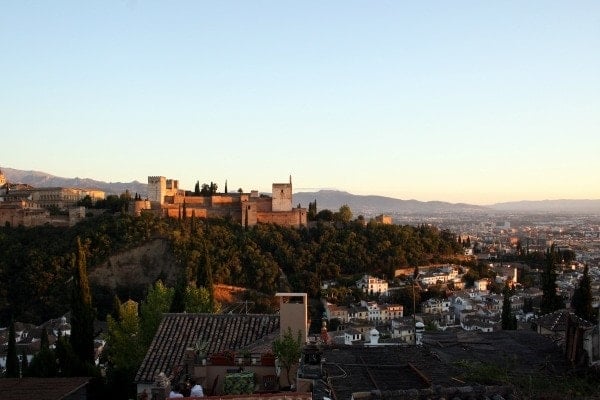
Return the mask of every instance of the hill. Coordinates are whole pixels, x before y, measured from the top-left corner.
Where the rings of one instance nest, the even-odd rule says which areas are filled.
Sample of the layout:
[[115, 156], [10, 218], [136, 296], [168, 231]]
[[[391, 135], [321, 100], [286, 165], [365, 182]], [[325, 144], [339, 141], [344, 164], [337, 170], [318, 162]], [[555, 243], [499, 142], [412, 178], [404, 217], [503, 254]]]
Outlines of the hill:
[[14, 183], [21, 183], [30, 185], [34, 187], [69, 187], [93, 189], [99, 189], [104, 191], [108, 194], [120, 194], [128, 190], [132, 193], [138, 193], [144, 196], [147, 192], [147, 184], [136, 181], [128, 182], [106, 182], [85, 178], [70, 178], [58, 177], [44, 172], [31, 170], [27, 171], [3, 167], [2, 171], [9, 182]]
[[[356, 195], [348, 192], [336, 190], [321, 190], [316, 192], [298, 192], [293, 194], [294, 204], [300, 204], [304, 207], [316, 199], [318, 210], [328, 209], [335, 211], [345, 204], [349, 206], [355, 216], [362, 215], [369, 217], [381, 214], [432, 214], [498, 212], [545, 213], [563, 213], [600, 214], [600, 200], [554, 200], [532, 201], [518, 201], [498, 203], [485, 206], [481, 206], [462, 203], [452, 203], [440, 201], [429, 201], [407, 200], [375, 195]], [[20, 170], [4, 167], [1, 170], [10, 182], [28, 184], [34, 187], [67, 187], [90, 188], [103, 190], [108, 194], [120, 194], [128, 190], [132, 193], [138, 193], [145, 197], [147, 193], [147, 184], [138, 181], [126, 182], [105, 182], [87, 178], [70, 178], [58, 177], [44, 172]]]
[[429, 214], [452, 213], [477, 212], [484, 212], [488, 209], [485, 207], [460, 203], [457, 204], [439, 201], [431, 201], [425, 202], [414, 200], [404, 200], [382, 196], [370, 195], [355, 195], [347, 192], [334, 190], [321, 190], [317, 192], [305, 192], [295, 193], [293, 198], [295, 203], [299, 203], [305, 206], [316, 199], [318, 210], [329, 209], [333, 211], [338, 210], [340, 206], [347, 204], [350, 208], [355, 216], [361, 214], [365, 216], [373, 216], [383, 213], [396, 214], [400, 213], [405, 214]]

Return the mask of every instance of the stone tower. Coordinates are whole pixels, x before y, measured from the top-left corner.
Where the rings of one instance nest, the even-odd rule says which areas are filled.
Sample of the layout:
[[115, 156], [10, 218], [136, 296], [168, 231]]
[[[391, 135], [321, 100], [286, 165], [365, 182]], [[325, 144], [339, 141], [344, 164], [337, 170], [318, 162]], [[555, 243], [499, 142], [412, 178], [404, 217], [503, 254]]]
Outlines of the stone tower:
[[148, 176], [148, 192], [147, 197], [150, 202], [158, 203], [162, 205], [164, 202], [164, 197], [166, 194], [166, 178], [163, 176]]
[[292, 190], [291, 175], [289, 183], [272, 183], [272, 212], [288, 212], [292, 210]]

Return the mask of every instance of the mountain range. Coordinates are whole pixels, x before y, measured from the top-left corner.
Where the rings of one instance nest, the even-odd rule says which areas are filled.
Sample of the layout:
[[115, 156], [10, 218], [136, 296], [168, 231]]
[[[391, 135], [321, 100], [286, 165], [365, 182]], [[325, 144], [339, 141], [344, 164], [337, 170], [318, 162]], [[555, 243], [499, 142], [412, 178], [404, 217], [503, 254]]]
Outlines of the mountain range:
[[[347, 204], [355, 215], [373, 216], [380, 214], [437, 214], [460, 213], [510, 212], [527, 213], [563, 213], [600, 214], [600, 199], [523, 201], [506, 202], [483, 206], [460, 203], [452, 203], [440, 201], [430, 201], [406, 200], [374, 195], [357, 195], [337, 190], [320, 190], [315, 192], [298, 192], [293, 195], [294, 204], [299, 204], [304, 207], [308, 207], [308, 203], [316, 200], [318, 210], [327, 209], [338, 210], [341, 205]], [[137, 193], [145, 196], [147, 192], [147, 184], [138, 181], [126, 182], [106, 182], [84, 178], [66, 178], [54, 176], [44, 172], [20, 170], [4, 167], [2, 171], [9, 182], [26, 184], [36, 187], [65, 187], [94, 188], [102, 190], [109, 194], [119, 194], [129, 190], [132, 194]]]

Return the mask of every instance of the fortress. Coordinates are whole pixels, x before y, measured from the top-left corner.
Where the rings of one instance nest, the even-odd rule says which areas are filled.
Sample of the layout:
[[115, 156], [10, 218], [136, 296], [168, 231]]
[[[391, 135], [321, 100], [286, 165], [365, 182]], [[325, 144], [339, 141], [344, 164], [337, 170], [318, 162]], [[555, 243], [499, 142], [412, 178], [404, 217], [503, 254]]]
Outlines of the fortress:
[[229, 218], [247, 227], [262, 223], [271, 223], [286, 226], [299, 227], [307, 224], [307, 208], [292, 207], [292, 182], [290, 177], [289, 183], [272, 183], [272, 196], [260, 195], [257, 190], [249, 193], [217, 193], [205, 196], [193, 194], [180, 189], [178, 180], [168, 179], [162, 176], [149, 176], [147, 201], [139, 201], [135, 208], [136, 213], [148, 208], [166, 217], [179, 218], [183, 217], [212, 218]]

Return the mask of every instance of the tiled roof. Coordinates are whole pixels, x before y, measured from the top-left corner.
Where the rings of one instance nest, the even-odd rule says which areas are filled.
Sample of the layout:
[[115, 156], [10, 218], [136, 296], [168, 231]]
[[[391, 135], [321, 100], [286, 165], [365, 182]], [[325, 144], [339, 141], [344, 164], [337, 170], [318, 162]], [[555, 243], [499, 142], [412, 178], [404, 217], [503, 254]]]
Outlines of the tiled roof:
[[568, 318], [570, 317], [572, 321], [576, 323], [580, 326], [584, 328], [590, 328], [594, 325], [587, 321], [580, 318], [573, 313], [566, 310], [560, 310], [552, 313], [546, 314], [541, 316], [534, 321], [539, 325], [553, 332], [566, 332]]
[[88, 383], [90, 378], [82, 377], [75, 377], [71, 378], [6, 378], [0, 379], [0, 397], [3, 400], [60, 400], [82, 388]]
[[185, 314], [165, 314], [163, 319], [135, 378], [136, 383], [152, 383], [156, 374], [163, 372], [168, 376], [172, 371], [173, 367], [182, 364], [186, 348], [193, 347], [198, 339], [208, 344], [208, 354], [229, 350], [235, 350], [251, 347], [266, 337], [278, 331], [280, 319], [278, 315], [264, 315], [260, 314], [238, 315], [224, 314], [220, 315], [210, 314]]
[[335, 394], [333, 398], [342, 399], [350, 399], [353, 393], [377, 390], [382, 392], [415, 389], [424, 389], [433, 385], [440, 385], [446, 387], [459, 386], [451, 377], [459, 374], [453, 367], [446, 365], [429, 354], [423, 348], [398, 346], [384, 346], [371, 348], [347, 346], [348, 347], [338, 347], [325, 348], [323, 352], [324, 361], [323, 365], [324, 373], [328, 378], [326, 383], [322, 381], [317, 381], [316, 386], [324, 384], [328, 390], [332, 390]]
[[458, 360], [466, 360], [472, 363], [494, 364], [503, 367], [509, 363], [511, 367], [510, 374], [517, 376], [525, 374], [554, 372], [558, 374], [565, 372], [568, 366], [561, 349], [551, 340], [531, 330], [516, 330], [512, 331], [505, 330], [486, 333], [461, 331], [455, 332], [423, 332], [423, 343], [429, 347], [430, 351], [442, 360], [448, 363], [456, 362]]

